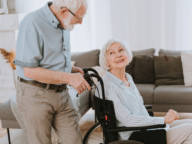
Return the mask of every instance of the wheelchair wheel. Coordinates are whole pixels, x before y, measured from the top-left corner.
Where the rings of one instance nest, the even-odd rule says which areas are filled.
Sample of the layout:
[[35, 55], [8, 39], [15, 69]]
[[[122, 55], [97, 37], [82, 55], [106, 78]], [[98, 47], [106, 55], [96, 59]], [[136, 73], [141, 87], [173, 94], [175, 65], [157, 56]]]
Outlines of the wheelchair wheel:
[[[99, 122], [95, 124], [89, 129], [89, 130], [86, 134], [83, 140], [83, 144], [104, 144], [103, 137], [103, 131], [101, 126]], [[129, 140], [119, 140], [121, 141], [116, 141], [109, 144], [145, 144], [140, 142]]]
[[97, 144], [104, 143], [103, 140], [103, 131], [101, 126], [99, 122], [95, 124], [89, 129], [89, 130], [86, 134], [83, 140], [83, 144], [92, 144], [96, 143]]

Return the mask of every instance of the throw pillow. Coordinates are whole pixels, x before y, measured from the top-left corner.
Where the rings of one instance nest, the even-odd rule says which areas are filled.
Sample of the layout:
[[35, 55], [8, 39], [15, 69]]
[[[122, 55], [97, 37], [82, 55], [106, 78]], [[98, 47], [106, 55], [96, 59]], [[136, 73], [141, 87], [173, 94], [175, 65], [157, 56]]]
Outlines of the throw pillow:
[[163, 56], [154, 56], [155, 75], [156, 80], [155, 81], [155, 85], [182, 85], [184, 84], [183, 73], [182, 67], [181, 58], [180, 56], [166, 56], [166, 58]]
[[184, 80], [185, 86], [192, 86], [192, 63], [191, 65], [192, 59], [192, 52], [187, 52], [189, 53], [183, 52], [181, 54], [182, 65], [183, 67]]
[[[99, 66], [94, 66], [96, 67], [91, 67], [96, 70], [101, 78], [107, 73], [105, 72], [107, 71], [103, 70], [103, 68]], [[98, 81], [97, 82], [97, 78], [93, 78], [94, 83], [97, 85]], [[92, 73], [91, 71], [90, 73]]]
[[146, 49], [138, 51], [132, 51], [133, 57], [139, 55], [146, 55], [153, 56], [155, 53], [155, 49], [153, 48], [148, 48], [150, 49]]
[[159, 56], [165, 56], [163, 55], [170, 56], [181, 56], [181, 52], [192, 52], [192, 50], [182, 50], [178, 51], [172, 50], [168, 50], [160, 49], [159, 54]]
[[141, 55], [140, 56], [136, 56], [135, 58], [134, 71], [133, 69], [134, 78], [134, 82], [137, 84], [153, 84], [155, 83], [155, 79], [154, 64], [153, 56]]
[[133, 77], [134, 77], [133, 73], [134, 63], [135, 59], [134, 58], [135, 56], [142, 55], [154, 56], [155, 52], [155, 49], [153, 48], [149, 48], [151, 49], [147, 49], [138, 51], [132, 51], [133, 58], [131, 62], [130, 61], [129, 65], [126, 66], [126, 70], [125, 71], [131, 75]]
[[133, 71], [134, 65], [135, 57], [133, 57], [131, 62], [126, 66], [125, 72], [129, 74], [133, 77]]
[[83, 68], [88, 67], [99, 66], [99, 57], [100, 51], [101, 50], [97, 49], [95, 50], [94, 50], [86, 52], [76, 52], [71, 54], [71, 60], [76, 62], [75, 65], [75, 66], [79, 67], [83, 69]]

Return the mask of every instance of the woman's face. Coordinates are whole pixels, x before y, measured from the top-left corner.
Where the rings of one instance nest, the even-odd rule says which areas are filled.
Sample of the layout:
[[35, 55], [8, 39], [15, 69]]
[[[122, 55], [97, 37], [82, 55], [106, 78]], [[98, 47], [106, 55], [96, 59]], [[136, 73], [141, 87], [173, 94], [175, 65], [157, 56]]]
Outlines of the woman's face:
[[112, 69], [121, 69], [125, 68], [128, 63], [128, 56], [126, 52], [124, 47], [119, 43], [116, 43], [112, 44], [109, 48], [107, 52], [107, 58], [108, 66]]

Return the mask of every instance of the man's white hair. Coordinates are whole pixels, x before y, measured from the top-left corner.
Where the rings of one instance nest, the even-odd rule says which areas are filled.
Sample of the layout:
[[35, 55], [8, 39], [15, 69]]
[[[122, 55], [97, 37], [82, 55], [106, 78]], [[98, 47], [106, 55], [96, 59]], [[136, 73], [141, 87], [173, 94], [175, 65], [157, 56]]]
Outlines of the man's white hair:
[[62, 7], [65, 7], [70, 10], [74, 13], [76, 13], [81, 6], [84, 5], [86, 8], [87, 6], [87, 0], [53, 0], [53, 4], [58, 10]]
[[124, 48], [128, 56], [128, 61], [127, 66], [132, 60], [132, 54], [131, 50], [130, 50], [128, 45], [125, 41], [121, 41], [116, 39], [111, 39], [107, 41], [107, 42], [103, 47], [100, 53], [100, 57], [99, 61], [100, 65], [104, 70], [108, 70], [112, 68], [109, 67], [109, 64], [107, 62], [107, 54], [108, 50], [112, 44], [116, 43], [120, 43]]

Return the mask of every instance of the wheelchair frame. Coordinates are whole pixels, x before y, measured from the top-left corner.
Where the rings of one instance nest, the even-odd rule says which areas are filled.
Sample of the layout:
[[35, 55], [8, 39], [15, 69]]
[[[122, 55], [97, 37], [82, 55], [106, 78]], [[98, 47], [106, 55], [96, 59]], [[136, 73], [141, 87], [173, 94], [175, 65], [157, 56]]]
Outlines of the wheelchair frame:
[[[164, 129], [150, 130], [151, 129], [161, 128], [165, 128], [166, 125], [164, 124], [148, 126], [138, 127], [117, 127], [116, 124], [116, 120], [113, 102], [105, 99], [104, 86], [104, 84], [101, 77], [95, 71], [90, 68], [89, 67], [89, 71], [92, 71], [96, 74], [91, 74], [88, 76], [97, 78], [101, 85], [102, 91], [102, 99], [98, 98], [99, 97], [94, 96], [95, 110], [96, 116], [103, 130], [103, 138], [104, 144], [153, 144], [167, 144], [166, 139], [166, 132]], [[129, 139], [130, 140], [123, 141], [119, 141], [118, 138], [118, 132], [122, 132], [124, 131], [134, 131], [131, 135]], [[93, 129], [92, 127], [85, 136], [83, 142], [83, 144], [87, 144], [86, 142], [91, 129]], [[151, 110], [152, 106], [147, 106], [147, 110], [149, 107]], [[152, 111], [151, 113], [150, 111], [150, 115], [153, 115]]]

